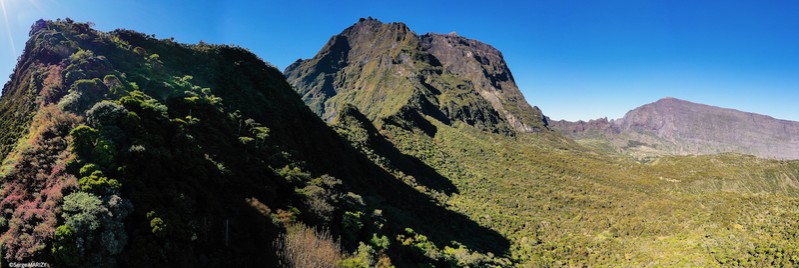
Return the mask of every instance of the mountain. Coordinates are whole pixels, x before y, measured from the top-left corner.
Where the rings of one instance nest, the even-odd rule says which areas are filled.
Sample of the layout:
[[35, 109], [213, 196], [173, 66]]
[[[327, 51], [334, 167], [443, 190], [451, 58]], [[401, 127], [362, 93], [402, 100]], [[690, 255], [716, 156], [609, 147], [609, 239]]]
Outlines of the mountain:
[[630, 111], [621, 119], [609, 121], [606, 119], [592, 120], [588, 122], [569, 122], [563, 121], [551, 122], [552, 127], [567, 135], [580, 139], [606, 140], [615, 147], [644, 154], [674, 154], [678, 155], [699, 154], [713, 154], [731, 152], [754, 155], [765, 158], [788, 159], [799, 159], [799, 122], [776, 119], [768, 116], [694, 103], [674, 98], [664, 98], [653, 103], [642, 106]]
[[[531, 106], [511, 106], [522, 101], [498, 52], [475, 41], [453, 36], [415, 35], [400, 23], [385, 24], [365, 18], [326, 45], [320, 56], [294, 66], [301, 83], [293, 89], [285, 75], [246, 49], [234, 46], [180, 43], [129, 30], [96, 31], [89, 24], [65, 20], [35, 22], [22, 56], [0, 100], [0, 133], [3, 162], [0, 166], [0, 264], [42, 262], [58, 267], [427, 267], [702, 266], [798, 266], [799, 252], [795, 242], [799, 226], [799, 163], [737, 154], [662, 156], [644, 162], [591, 147], [546, 128], [546, 121]], [[323, 102], [307, 102], [307, 92], [336, 93]], [[359, 88], [324, 87], [332, 91], [317, 91], [328, 82], [363, 85]], [[600, 120], [579, 128], [598, 127], [616, 122]]]
[[[389, 155], [395, 166], [391, 173], [371, 160], [305, 106], [286, 81], [282, 73], [244, 48], [221, 45], [182, 44], [129, 30], [95, 31], [89, 24], [65, 20], [35, 22], [22, 56], [0, 98], [0, 133], [3, 162], [0, 171], [0, 227], [3, 262], [47, 262], [54, 266], [109, 267], [280, 266], [307, 265], [315, 267], [393, 265], [405, 267], [418, 263], [444, 265], [443, 249], [449, 245], [465, 256], [479, 256], [483, 263], [501, 262], [509, 243], [506, 238], [451, 210], [401, 180], [422, 176], [433, 179], [442, 177], [417, 159], [401, 154]], [[357, 113], [347, 113], [349, 131], [362, 131]], [[451, 184], [419, 179], [423, 184], [453, 192]], [[397, 152], [391, 144], [379, 143], [378, 152]], [[407, 244], [396, 242], [401, 237]]]
[[[547, 130], [549, 122], [535, 108], [515, 104], [523, 103], [499, 52], [482, 43], [454, 35], [415, 35], [402, 23], [382, 23], [373, 19], [363, 19], [331, 39], [313, 58], [296, 62], [285, 70], [285, 75], [304, 102], [355, 148], [377, 165], [436, 202], [499, 234], [509, 241], [508, 247], [491, 253], [504, 252], [494, 256], [460, 252], [459, 245], [443, 245], [441, 252], [403, 236], [391, 241], [426, 249], [424, 255], [444, 261], [444, 266], [456, 267], [515, 266], [547, 267], [582, 266], [717, 266], [798, 265], [799, 253], [794, 243], [799, 201], [799, 162], [762, 159], [740, 154], [725, 154], [694, 156], [659, 156], [644, 162], [617, 154], [607, 142], [578, 140]], [[615, 135], [614, 121], [604, 119], [572, 125], [575, 134]]]
[[299, 60], [286, 68], [285, 73], [289, 82], [299, 93], [311, 109], [327, 121], [331, 121], [345, 102], [354, 105], [371, 120], [399, 114], [405, 109], [414, 109], [448, 124], [463, 123], [494, 132], [509, 133], [513, 131], [532, 132], [546, 130], [546, 122], [540, 110], [529, 105], [519, 90], [500, 52], [487, 44], [455, 35], [427, 34], [418, 36], [403, 23], [383, 23], [375, 19], [370, 18], [361, 20], [338, 35], [332, 37], [316, 56], [307, 60]]

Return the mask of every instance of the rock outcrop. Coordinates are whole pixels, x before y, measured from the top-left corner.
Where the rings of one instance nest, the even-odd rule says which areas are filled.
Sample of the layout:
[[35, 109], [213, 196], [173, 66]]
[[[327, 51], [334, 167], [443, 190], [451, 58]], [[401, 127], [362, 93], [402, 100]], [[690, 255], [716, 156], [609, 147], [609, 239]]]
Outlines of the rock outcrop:
[[383, 23], [375, 19], [370, 18], [361, 20], [338, 35], [332, 37], [314, 58], [298, 61], [286, 68], [285, 73], [288, 80], [310, 108], [328, 122], [335, 118], [337, 111], [346, 104], [353, 104], [372, 121], [406, 113], [407, 107], [447, 124], [459, 121], [487, 131], [504, 133], [521, 132], [533, 132], [546, 129], [546, 121], [539, 109], [529, 105], [520, 92], [500, 52], [487, 44], [455, 35], [427, 34], [418, 36], [403, 23]]

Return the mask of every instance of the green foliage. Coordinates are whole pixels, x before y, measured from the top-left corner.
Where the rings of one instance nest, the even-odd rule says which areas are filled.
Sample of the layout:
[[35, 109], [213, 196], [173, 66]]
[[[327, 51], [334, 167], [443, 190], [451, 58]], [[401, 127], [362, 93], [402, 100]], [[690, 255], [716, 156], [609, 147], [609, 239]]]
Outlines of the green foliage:
[[64, 212], [62, 216], [65, 220], [65, 224], [73, 230], [80, 236], [85, 236], [101, 227], [101, 223], [99, 218], [106, 210], [102, 205], [102, 201], [96, 196], [92, 194], [83, 192], [76, 192], [64, 197], [64, 204], [62, 208]]
[[313, 214], [315, 218], [323, 222], [330, 222], [333, 218], [336, 207], [341, 198], [337, 188], [341, 186], [342, 182], [334, 177], [326, 174], [318, 178], [310, 180], [306, 186], [295, 190], [295, 192], [301, 196], [308, 210]]
[[125, 246], [128, 238], [121, 221], [132, 211], [132, 206], [129, 201], [122, 199], [115, 195], [109, 196], [102, 200], [94, 194], [83, 192], [76, 192], [64, 197], [63, 212], [62, 216], [65, 220], [65, 225], [73, 232], [77, 242], [78, 253], [81, 258], [81, 263], [93, 263], [99, 265], [112, 261], [111, 256], [120, 253]]
[[164, 220], [157, 216], [156, 212], [155, 211], [151, 211], [146, 214], [148, 220], [150, 221], [149, 225], [152, 233], [159, 237], [163, 237], [166, 235], [167, 229], [167, 225], [164, 221]]
[[350, 232], [358, 232], [364, 225], [363, 220], [362, 222], [363, 213], [359, 211], [356, 212], [346, 211], [343, 216], [342, 223], [342, 227]]
[[353, 256], [349, 258], [343, 260], [340, 265], [341, 267], [356, 268], [366, 268], [375, 267], [376, 262], [375, 259], [376, 254], [373, 248], [369, 245], [365, 244], [361, 242], [359, 245], [357, 250]]
[[[293, 215], [311, 215], [299, 196], [292, 194], [294, 188], [303, 188], [313, 175], [296, 184], [287, 182], [271, 171], [287, 165], [304, 168], [302, 161], [290, 159], [287, 150], [276, 151], [272, 128], [263, 123], [268, 114], [274, 114], [274, 106], [263, 106], [272, 101], [290, 108], [285, 114], [296, 114], [302, 107], [288, 87], [278, 83], [282, 75], [245, 50], [226, 46], [194, 47], [173, 42], [160, 42], [152, 37], [125, 30], [103, 33], [91, 30], [89, 25], [67, 21], [46, 21], [46, 27], [36, 28], [11, 85], [6, 87], [0, 100], [2, 157], [16, 147], [3, 166], [3, 175], [12, 183], [4, 182], [0, 200], [8, 224], [1, 228], [6, 260], [39, 259], [38, 252], [49, 247], [60, 265], [75, 264], [90, 267], [118, 266], [113, 260], [121, 253], [129, 266], [200, 265], [199, 253], [211, 260], [201, 265], [220, 266], [223, 259], [231, 265], [271, 264], [276, 258], [261, 254], [255, 257], [251, 255], [253, 245], [264, 245], [276, 236], [277, 227], [250, 213], [251, 207], [232, 196], [244, 193], [256, 197], [274, 207], [289, 208], [296, 206], [304, 210], [291, 209]], [[60, 106], [47, 108], [72, 116], [57, 124], [31, 124], [31, 117], [40, 108], [54, 103]], [[227, 242], [217, 232], [228, 219], [230, 230], [230, 247], [209, 254], [208, 250]], [[225, 108], [236, 107], [250, 120], [247, 125], [229, 119]], [[314, 192], [309, 200], [331, 200], [337, 194]], [[48, 112], [41, 122], [60, 121], [65, 116]], [[140, 208], [131, 218], [124, 218], [132, 212], [131, 202], [120, 197], [123, 192]], [[137, 236], [128, 241], [126, 228], [136, 234], [154, 232], [153, 236]], [[238, 135], [252, 139], [247, 146], [239, 144]], [[64, 227], [59, 232], [58, 243], [53, 235], [59, 225]], [[75, 253], [66, 247], [74, 237]], [[158, 211], [158, 216], [147, 218], [147, 211]], [[269, 123], [289, 126], [280, 119]], [[322, 209], [331, 219], [340, 217]], [[30, 132], [29, 136], [22, 142], [19, 137]], [[255, 230], [243, 236], [241, 230]], [[215, 93], [231, 98], [225, 101]]]
[[59, 107], [64, 110], [79, 114], [83, 114], [88, 109], [103, 97], [107, 89], [100, 79], [95, 78], [93, 79], [81, 79], [74, 82], [69, 90], [70, 93], [63, 99], [59, 103]]
[[106, 128], [120, 124], [127, 115], [129, 111], [127, 110], [121, 105], [111, 101], [101, 101], [93, 105], [92, 108], [87, 111], [87, 123], [91, 126], [100, 129]]
[[80, 258], [80, 254], [73, 229], [68, 225], [61, 225], [56, 228], [54, 235], [54, 239], [51, 251], [54, 257], [60, 260], [68, 266], [78, 266]]
[[89, 160], [97, 163], [105, 167], [112, 167], [115, 163], [114, 159], [116, 154], [116, 148], [113, 143], [109, 141], [104, 139], [99, 139], [91, 152], [91, 155], [87, 156], [79, 155]]
[[83, 177], [91, 175], [96, 171], [100, 171], [100, 169], [97, 165], [90, 163], [87, 164], [80, 168], [79, 173], [80, 176]]
[[138, 114], [155, 116], [156, 117], [161, 117], [166, 116], [168, 108], [155, 99], [144, 93], [140, 91], [134, 90], [130, 94], [119, 99], [120, 104]]
[[371, 241], [370, 239], [370, 244], [381, 250], [386, 250], [389, 248], [390, 244], [389, 238], [384, 235], [378, 237], [377, 234], [373, 234]]
[[99, 131], [91, 127], [85, 125], [81, 125], [72, 130], [70, 134], [73, 140], [71, 147], [71, 151], [79, 155], [86, 156], [90, 155], [97, 143], [99, 138]]
[[[604, 155], [552, 133], [501, 135], [505, 127], [478, 97], [456, 76], [441, 76], [442, 82], [424, 81], [447, 91], [436, 95], [410, 79], [379, 75], [377, 61], [368, 62], [363, 75], [343, 77], [371, 89], [372, 96], [336, 95], [335, 103], [353, 102], [368, 114], [359, 119], [354, 108], [338, 119], [337, 136], [304, 108], [281, 74], [243, 49], [210, 45], [183, 45], [124, 30], [101, 34], [76, 23], [52, 22], [37, 31], [31, 48], [48, 59], [22, 58], [28, 68], [16, 75], [0, 101], [0, 139], [5, 153], [16, 147], [4, 162], [1, 225], [7, 259], [24, 259], [48, 247], [63, 265], [110, 266], [119, 254], [128, 266], [278, 266], [284, 256], [262, 248], [273, 241], [293, 241], [298, 259], [323, 249], [327, 260], [341, 260], [340, 248], [354, 254], [339, 264], [350, 267], [399, 266], [540, 267], [589, 266], [796, 266], [799, 213], [799, 163], [732, 155], [665, 157], [644, 163], [621, 157]], [[25, 116], [38, 109], [37, 99], [85, 116], [85, 121], [52, 106], [34, 120]], [[431, 104], [448, 111], [446, 116], [426, 110]], [[330, 115], [319, 103], [315, 104], [316, 111]], [[333, 239], [326, 229], [342, 237], [340, 242]], [[406, 42], [395, 54], [413, 46]], [[442, 71], [437, 65], [423, 70]], [[382, 79], [389, 87], [376, 87]], [[60, 208], [63, 214], [48, 217]]]
[[114, 165], [114, 161], [116, 154], [116, 148], [113, 143], [102, 138], [99, 130], [85, 125], [82, 125], [77, 127], [70, 132], [70, 135], [73, 139], [70, 150], [78, 156], [86, 161], [96, 163], [103, 167], [111, 167]]
[[[797, 162], [766, 160], [737, 155], [666, 157], [644, 164], [628, 158], [601, 155], [556, 135], [549, 134], [521, 135], [512, 139], [482, 132], [469, 127], [452, 128], [432, 120], [438, 130], [435, 137], [420, 135], [389, 125], [386, 132], [404, 153], [417, 157], [453, 182], [461, 192], [455, 195], [432, 195], [452, 209], [468, 215], [473, 220], [498, 231], [512, 240], [511, 255], [513, 261], [533, 266], [590, 266], [611, 263], [710, 266], [733, 261], [758, 259], [749, 253], [757, 247], [744, 241], [764, 240], [780, 246], [790, 235], [770, 235], [766, 238], [756, 234], [757, 230], [790, 228], [778, 220], [793, 217], [793, 211], [767, 212], [754, 216], [748, 211], [768, 211], [775, 207], [793, 207], [799, 188], [795, 187]], [[457, 264], [467, 259], [483, 259], [489, 255], [475, 256], [458, 251], [459, 246], [449, 246], [441, 251], [449, 264]], [[422, 245], [406, 236], [406, 244], [423, 251], [430, 248]], [[687, 241], [704, 241], [712, 246], [706, 248], [693, 246]], [[755, 217], [770, 223], [756, 224]], [[458, 261], [447, 255], [459, 255]], [[504, 263], [495, 258], [490, 263]], [[758, 260], [749, 263], [771, 263]]]
[[312, 175], [302, 171], [299, 167], [293, 167], [285, 166], [277, 171], [278, 175], [284, 178], [288, 181], [294, 183], [299, 183], [309, 181]]
[[104, 176], [102, 171], [98, 170], [94, 170], [90, 175], [83, 177], [79, 180], [79, 185], [82, 191], [102, 196], [103, 195], [110, 195], [118, 193], [119, 189], [121, 188], [121, 184], [115, 179], [110, 179]]

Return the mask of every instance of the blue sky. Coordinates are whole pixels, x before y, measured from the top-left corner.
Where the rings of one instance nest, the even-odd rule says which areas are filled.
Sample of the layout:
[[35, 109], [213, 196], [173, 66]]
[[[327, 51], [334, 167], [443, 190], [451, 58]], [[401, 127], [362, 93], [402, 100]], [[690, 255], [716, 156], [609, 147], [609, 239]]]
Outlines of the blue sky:
[[520, 88], [529, 102], [541, 108], [545, 114], [555, 119], [579, 120], [603, 117], [618, 118], [631, 109], [667, 96], [799, 121], [799, 1], [657, 1], [653, 0], [605, 1], [554, 0], [548, 1], [315, 1], [175, 1], [19, 0], [1, 0], [6, 14], [0, 20], [0, 83], [5, 83], [24, 45], [30, 25], [39, 18], [53, 19], [69, 17], [77, 21], [93, 21], [98, 29], [107, 31], [122, 27], [155, 35], [159, 38], [175, 37], [179, 42], [192, 43], [200, 41], [238, 45], [248, 48], [265, 60], [282, 69], [298, 58], [311, 58], [330, 37], [356, 22], [358, 18], [372, 16], [384, 22], [404, 22], [419, 34], [430, 32], [445, 33], [453, 32], [491, 44], [502, 51]]

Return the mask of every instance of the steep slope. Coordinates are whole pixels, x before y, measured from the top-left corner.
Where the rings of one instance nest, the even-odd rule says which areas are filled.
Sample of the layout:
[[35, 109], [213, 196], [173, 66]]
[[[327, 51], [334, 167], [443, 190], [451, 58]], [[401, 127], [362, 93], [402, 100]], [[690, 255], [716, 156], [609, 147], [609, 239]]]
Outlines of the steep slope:
[[[443, 265], [447, 260], [442, 250], [449, 245], [470, 256], [482, 256], [483, 263], [501, 262], [510, 244], [505, 238], [430, 199], [362, 155], [306, 107], [279, 72], [243, 48], [203, 44], [187, 45], [127, 30], [104, 33], [68, 19], [35, 23], [13, 80], [2, 89], [3, 123], [16, 128], [0, 131], [9, 150], [0, 170], [1, 239], [5, 261], [44, 261], [56, 266], [188, 267], [193, 266], [269, 266], [311, 264], [319, 266], [392, 264], [403, 267], [421, 263]], [[420, 164], [406, 157], [397, 173]], [[419, 176], [436, 176], [434, 170], [423, 173], [407, 172]]]
[[653, 154], [711, 154], [732, 152], [755, 155], [761, 157], [783, 159], [799, 159], [799, 122], [775, 119], [768, 116], [694, 103], [673, 98], [664, 98], [653, 103], [645, 105], [630, 111], [623, 118], [609, 122], [607, 120], [571, 123], [563, 121], [552, 123], [553, 128], [579, 139], [606, 139], [616, 146], [626, 149]]
[[[37, 21], [12, 81], [2, 90], [19, 101], [0, 100], [18, 113], [30, 108], [33, 114], [18, 121], [19, 129], [0, 168], [0, 226], [3, 261], [44, 261], [54, 266], [181, 267], [267, 266], [272, 267], [428, 267], [701, 266], [799, 266], [799, 248], [795, 242], [799, 228], [799, 162], [761, 159], [735, 154], [663, 157], [644, 163], [590, 149], [554, 132], [509, 134], [489, 121], [466, 121], [465, 112], [477, 108], [498, 111], [472, 87], [467, 102], [446, 111], [465, 111], [453, 120], [428, 98], [447, 94], [412, 94], [400, 108], [365, 107], [389, 113], [369, 115], [358, 106], [341, 101], [327, 124], [305, 105], [280, 72], [243, 48], [205, 44], [187, 45], [127, 30], [104, 33], [92, 30], [89, 24], [66, 21]], [[443, 75], [427, 77], [430, 86], [469, 80], [444, 70], [445, 63], [465, 60], [453, 59], [432, 68]], [[375, 95], [392, 96], [393, 77], [375, 82]], [[581, 128], [611, 124], [603, 119]]]
[[494, 109], [507, 120], [510, 125], [518, 131], [527, 132], [533, 132], [541, 129], [542, 125], [546, 125], [542, 112], [536, 107], [531, 107], [527, 102], [516, 85], [513, 77], [505, 62], [501, 52], [492, 46], [454, 34], [445, 35], [429, 33], [421, 36], [422, 48], [439, 60], [445, 70], [470, 82], [481, 97], [489, 101]]
[[326, 121], [331, 121], [344, 103], [353, 104], [371, 120], [389, 117], [400, 113], [405, 106], [448, 124], [464, 123], [492, 132], [508, 133], [512, 131], [531, 132], [545, 130], [546, 124], [540, 110], [529, 105], [519, 91], [499, 51], [488, 45], [458, 36], [430, 34], [418, 36], [402, 23], [385, 24], [375, 19], [363, 19], [332, 38], [313, 59], [299, 60], [286, 68], [285, 73], [288, 80], [310, 107]]
[[[794, 244], [799, 208], [799, 162], [760, 159], [738, 154], [662, 157], [645, 163], [578, 144], [564, 135], [552, 132], [526, 133], [501, 110], [512, 113], [513, 85], [498, 52], [476, 42], [452, 35], [426, 35], [419, 37], [419, 50], [404, 50], [416, 46], [384, 45], [385, 40], [414, 40], [404, 31], [400, 39], [390, 29], [405, 29], [404, 25], [363, 20], [332, 39], [314, 59], [298, 62], [286, 69], [289, 79], [306, 102], [356, 148], [376, 164], [419, 192], [478, 223], [498, 232], [510, 242], [506, 262], [493, 262], [502, 266], [543, 267], [642, 266], [782, 266], [799, 265], [799, 248]], [[452, 111], [473, 111], [474, 107], [486, 107], [494, 111], [515, 132], [486, 131], [486, 124], [477, 124], [453, 115]], [[332, 44], [356, 39], [359, 29], [372, 29], [365, 35], [379, 47], [366, 56], [348, 51], [333, 54]], [[375, 69], [361, 67], [358, 63], [402, 56], [410, 51], [431, 59], [436, 62], [411, 61], [421, 69], [411, 69], [400, 60], [380, 65], [381, 79], [362, 79], [376, 73]], [[484, 267], [484, 256], [459, 253], [460, 249], [449, 247], [442, 254], [430, 249], [425, 255], [448, 256], [447, 251], [460, 258], [444, 257], [448, 266]], [[569, 126], [570, 132], [582, 135], [616, 135], [614, 122], [605, 119]], [[466, 81], [463, 102], [446, 102], [453, 82]], [[402, 88], [397, 81], [416, 81], [408, 78], [407, 71], [428, 70], [431, 65], [433, 73], [423, 73], [426, 86], [408, 82]], [[398, 242], [426, 247], [403, 236]], [[331, 55], [338, 55], [334, 65], [325, 60]], [[347, 86], [366, 82], [368, 87]], [[325, 101], [316, 101], [309, 96], [320, 97]]]

